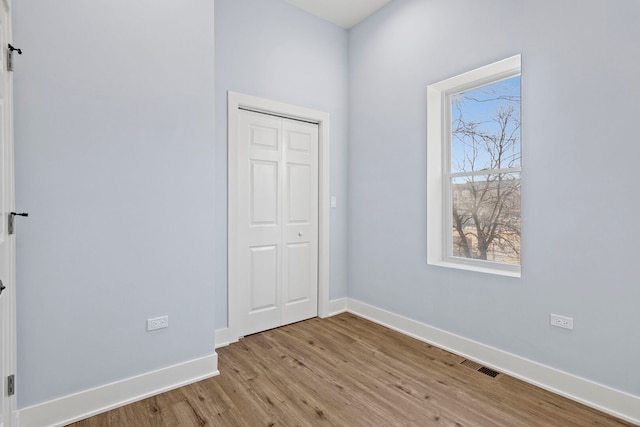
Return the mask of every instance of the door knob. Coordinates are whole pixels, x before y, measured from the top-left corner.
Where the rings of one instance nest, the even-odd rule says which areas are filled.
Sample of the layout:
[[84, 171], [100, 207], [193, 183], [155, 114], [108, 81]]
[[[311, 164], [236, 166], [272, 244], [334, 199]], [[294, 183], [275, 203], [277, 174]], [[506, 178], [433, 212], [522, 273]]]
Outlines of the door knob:
[[298, 232], [298, 236], [301, 237], [303, 236], [303, 233], [302, 232]]
[[22, 55], [22, 50], [18, 48], [16, 48], [10, 44], [8, 44], [8, 48], [11, 52], [15, 51], [20, 55]]
[[2, 293], [6, 288], [3, 284], [1, 280], [0, 281], [0, 296]]
[[27, 217], [30, 215], [28, 213], [24, 213], [10, 212], [9, 216], [8, 217], [8, 234], [14, 234], [14, 220], [16, 216]]

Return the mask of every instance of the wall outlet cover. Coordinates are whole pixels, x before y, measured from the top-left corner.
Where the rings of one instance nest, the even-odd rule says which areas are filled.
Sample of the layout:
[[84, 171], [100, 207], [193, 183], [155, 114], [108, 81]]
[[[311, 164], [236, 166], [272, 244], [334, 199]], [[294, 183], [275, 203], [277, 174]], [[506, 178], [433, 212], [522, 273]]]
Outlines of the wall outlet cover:
[[168, 327], [168, 316], [162, 316], [160, 317], [159, 317], [147, 319], [147, 331], [151, 331]]
[[553, 314], [550, 314], [550, 324], [553, 326], [570, 330], [573, 330], [574, 326], [573, 325], [573, 318], [559, 315], [555, 314], [551, 313]]

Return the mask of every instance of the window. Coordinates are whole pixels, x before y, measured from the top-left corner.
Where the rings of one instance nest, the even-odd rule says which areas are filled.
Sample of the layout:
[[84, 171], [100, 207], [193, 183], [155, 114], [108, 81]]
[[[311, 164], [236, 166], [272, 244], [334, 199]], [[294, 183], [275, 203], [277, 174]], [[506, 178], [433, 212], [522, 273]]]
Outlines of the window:
[[520, 277], [521, 258], [520, 229], [521, 217], [520, 201], [521, 177], [521, 121], [520, 116], [521, 94], [520, 85], [521, 61], [518, 55], [428, 86], [427, 196], [428, 264]]

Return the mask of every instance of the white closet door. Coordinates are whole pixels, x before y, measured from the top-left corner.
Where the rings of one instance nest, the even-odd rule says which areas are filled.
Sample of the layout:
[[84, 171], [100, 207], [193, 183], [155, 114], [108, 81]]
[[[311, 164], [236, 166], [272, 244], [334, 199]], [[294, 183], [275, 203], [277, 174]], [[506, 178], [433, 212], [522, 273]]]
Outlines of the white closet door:
[[237, 233], [238, 263], [236, 273], [241, 316], [240, 335], [246, 335], [317, 316], [318, 235], [318, 125], [252, 112], [240, 111], [238, 125], [238, 204]]
[[318, 258], [318, 125], [282, 119], [285, 154], [285, 166], [283, 200], [283, 274], [282, 281], [283, 303], [282, 324], [287, 324], [317, 316]]

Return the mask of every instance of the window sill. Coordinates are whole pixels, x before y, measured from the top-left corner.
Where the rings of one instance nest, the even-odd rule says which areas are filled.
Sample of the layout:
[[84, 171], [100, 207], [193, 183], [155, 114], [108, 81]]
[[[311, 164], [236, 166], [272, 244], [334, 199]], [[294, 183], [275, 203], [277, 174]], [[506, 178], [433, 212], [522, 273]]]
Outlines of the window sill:
[[519, 278], [521, 277], [521, 272], [519, 268], [516, 270], [508, 270], [500, 268], [488, 266], [471, 265], [471, 264], [464, 262], [458, 262], [441, 260], [439, 261], [429, 261], [427, 264], [436, 266], [476, 272]]

